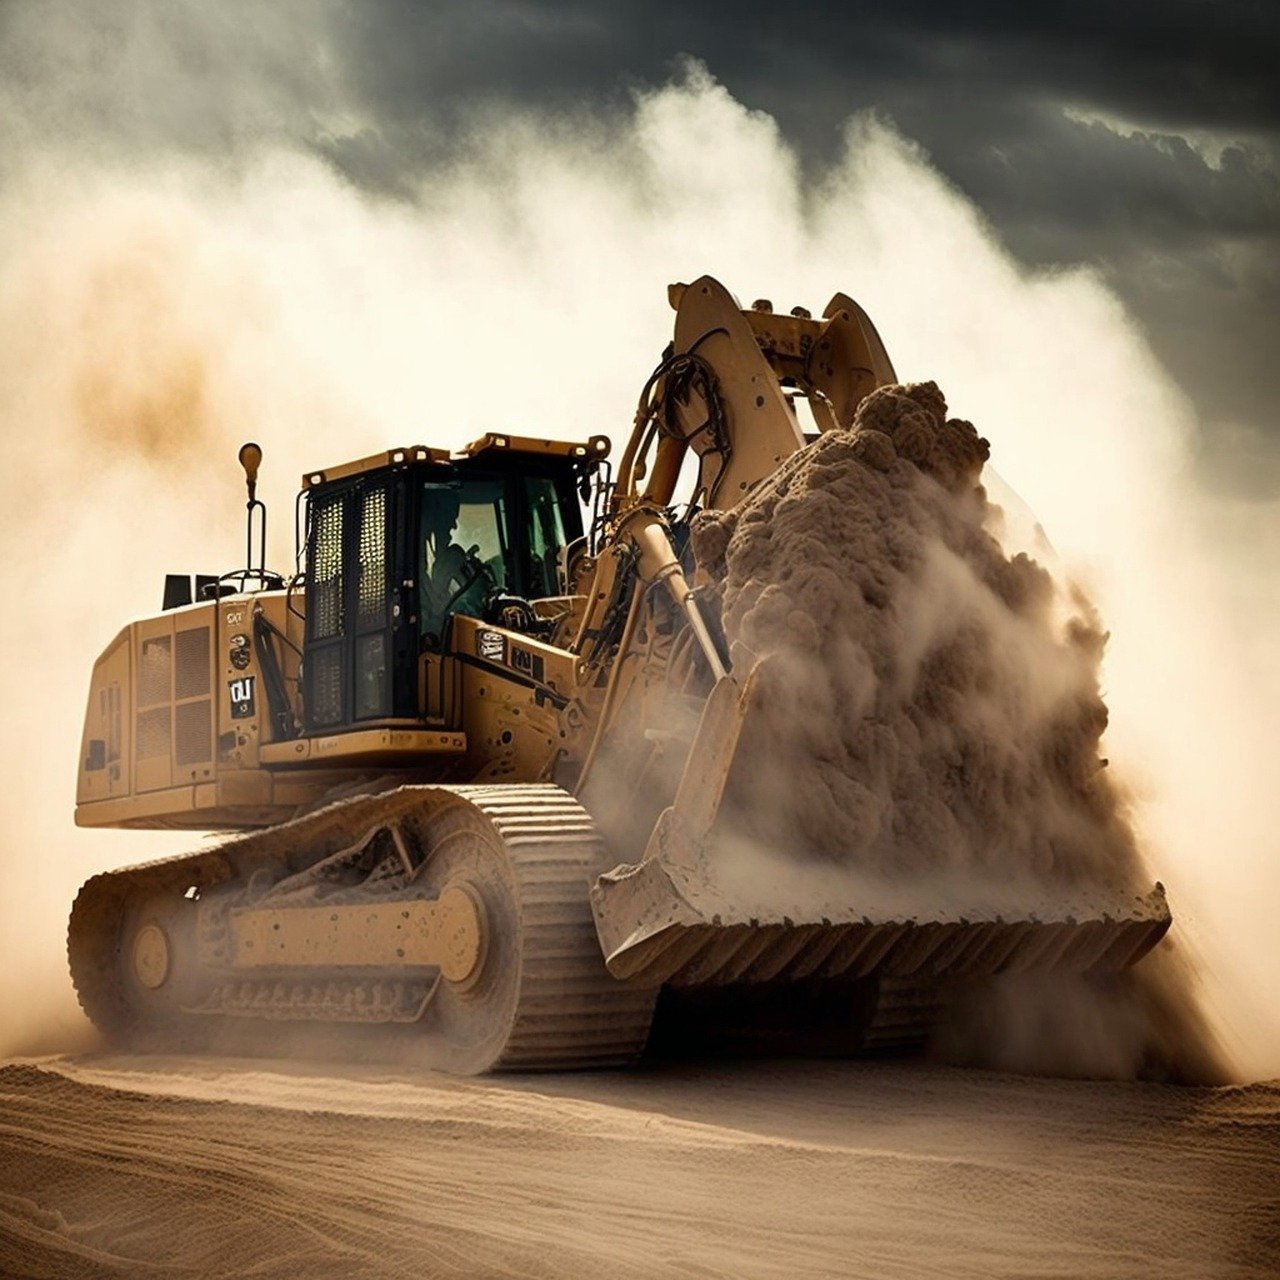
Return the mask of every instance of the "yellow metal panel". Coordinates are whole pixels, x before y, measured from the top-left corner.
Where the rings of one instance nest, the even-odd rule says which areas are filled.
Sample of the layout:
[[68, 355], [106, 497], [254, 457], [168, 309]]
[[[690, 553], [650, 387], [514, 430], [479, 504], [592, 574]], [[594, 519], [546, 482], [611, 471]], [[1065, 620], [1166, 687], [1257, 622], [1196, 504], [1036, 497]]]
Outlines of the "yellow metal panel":
[[513, 678], [544, 686], [565, 698], [571, 696], [577, 685], [578, 655], [520, 632], [484, 623], [463, 615], [456, 615], [453, 624], [453, 646], [455, 652], [490, 663], [509, 672]]
[[460, 753], [466, 751], [466, 735], [453, 731], [375, 727], [338, 734], [321, 736], [265, 745], [259, 751], [263, 765], [296, 765], [306, 762], [322, 762], [329, 765], [371, 761], [411, 763], [415, 756], [427, 754]]
[[83, 827], [113, 826], [148, 818], [156, 818], [169, 814], [189, 813], [195, 809], [195, 787], [187, 786], [155, 790], [136, 795], [79, 804], [75, 812], [75, 825]]
[[[258, 749], [263, 733], [262, 726], [270, 721], [265, 707], [266, 693], [254, 640], [253, 615], [261, 598], [282, 601], [281, 592], [268, 597], [233, 596], [220, 599], [215, 606], [215, 668], [219, 674], [215, 697], [219, 771], [257, 769]], [[247, 684], [254, 692], [248, 703], [239, 697]]]
[[460, 982], [470, 975], [480, 958], [484, 940], [483, 913], [477, 897], [465, 888], [451, 885], [438, 900], [415, 900], [372, 904], [301, 907], [255, 907], [232, 911], [231, 926], [235, 968], [285, 967], [439, 967], [446, 978]]
[[[756, 342], [751, 324], [726, 289], [706, 275], [688, 286], [681, 297], [675, 325], [676, 352], [695, 351], [714, 368], [728, 415], [733, 450], [724, 458], [703, 451], [711, 444], [709, 438], [692, 436], [700, 422], [696, 420], [684, 424], [694, 449], [703, 454], [701, 481], [709, 486], [707, 505], [725, 509], [733, 508], [754, 484], [773, 473], [782, 462], [805, 444], [803, 435], [790, 411], [776, 375]], [[665, 506], [672, 494], [654, 491], [668, 486], [656, 463], [646, 496]], [[692, 405], [689, 412], [696, 419], [698, 411]]]
[[256, 769], [231, 770], [220, 769], [217, 784], [217, 803], [221, 806], [257, 806], [271, 803], [273, 796], [273, 780], [270, 774]]
[[77, 784], [77, 803], [92, 802], [128, 794], [131, 788], [133, 724], [130, 690], [130, 631], [126, 628], [101, 656], [94, 667], [85, 719]]

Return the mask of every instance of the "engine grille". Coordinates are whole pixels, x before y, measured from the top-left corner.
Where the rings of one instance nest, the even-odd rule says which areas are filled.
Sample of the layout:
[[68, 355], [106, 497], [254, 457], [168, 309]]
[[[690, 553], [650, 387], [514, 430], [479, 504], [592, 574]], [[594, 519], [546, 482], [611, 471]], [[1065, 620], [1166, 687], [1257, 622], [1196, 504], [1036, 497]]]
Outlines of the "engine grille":
[[175, 697], [179, 700], [197, 697], [208, 697], [211, 691], [210, 629], [206, 626], [175, 632]]
[[170, 709], [168, 705], [139, 712], [137, 716], [137, 738], [136, 755], [139, 760], [145, 760], [165, 757], [169, 755], [171, 743]]
[[175, 761], [180, 767], [207, 763], [212, 759], [212, 726], [211, 701], [207, 700], [180, 704], [174, 708], [174, 738]]
[[172, 656], [171, 638], [166, 635], [143, 640], [140, 645], [138, 668], [138, 706], [150, 706], [169, 702], [171, 698]]

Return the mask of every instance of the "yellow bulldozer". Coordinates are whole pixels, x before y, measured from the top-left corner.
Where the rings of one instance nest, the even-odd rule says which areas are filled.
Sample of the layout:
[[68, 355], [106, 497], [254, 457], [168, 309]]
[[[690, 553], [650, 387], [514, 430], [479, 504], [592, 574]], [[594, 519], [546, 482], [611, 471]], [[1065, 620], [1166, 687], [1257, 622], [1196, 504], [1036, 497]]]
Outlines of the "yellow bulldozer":
[[265, 569], [265, 510], [255, 494], [261, 450], [245, 445], [250, 567], [219, 578], [169, 577], [161, 614], [126, 626], [94, 667], [78, 774], [76, 822], [86, 827], [181, 828], [229, 833], [199, 852], [95, 876], [82, 887], [70, 916], [69, 965], [83, 1008], [110, 1038], [130, 1044], [279, 1050], [309, 1035], [455, 1072], [596, 1067], [630, 1062], [644, 1051], [658, 1006], [704, 1035], [714, 1007], [751, 1026], [821, 1012], [841, 1053], [919, 1042], [947, 983], [1035, 967], [1121, 971], [1150, 950], [1171, 923], [1162, 894], [1014, 918], [978, 909], [943, 918], [785, 884], [743, 900], [719, 873], [717, 823], [761, 672], [732, 669], [724, 635], [688, 550], [689, 512], [731, 509], [807, 444], [793, 401], [805, 398], [817, 432], [849, 427], [861, 399], [896, 376], [872, 322], [851, 298], [837, 294], [821, 317], [740, 306], [722, 285], [708, 277], [670, 288], [675, 337], [649, 381], [615, 472], [606, 436], [569, 443], [492, 431], [459, 451], [413, 445], [304, 475], [298, 509], [298, 572], [286, 579]]

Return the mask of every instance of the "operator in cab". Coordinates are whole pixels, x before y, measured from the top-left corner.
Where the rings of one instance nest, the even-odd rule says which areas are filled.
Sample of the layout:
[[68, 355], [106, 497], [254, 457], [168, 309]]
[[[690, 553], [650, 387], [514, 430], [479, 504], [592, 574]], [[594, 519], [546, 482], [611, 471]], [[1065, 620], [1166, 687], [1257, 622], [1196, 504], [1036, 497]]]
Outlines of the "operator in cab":
[[466, 551], [452, 538], [458, 526], [461, 502], [458, 492], [449, 488], [432, 486], [424, 494], [422, 521], [424, 560], [420, 594], [422, 635], [434, 646], [442, 641], [447, 613], [460, 611], [477, 617], [494, 585], [489, 568], [471, 552]]

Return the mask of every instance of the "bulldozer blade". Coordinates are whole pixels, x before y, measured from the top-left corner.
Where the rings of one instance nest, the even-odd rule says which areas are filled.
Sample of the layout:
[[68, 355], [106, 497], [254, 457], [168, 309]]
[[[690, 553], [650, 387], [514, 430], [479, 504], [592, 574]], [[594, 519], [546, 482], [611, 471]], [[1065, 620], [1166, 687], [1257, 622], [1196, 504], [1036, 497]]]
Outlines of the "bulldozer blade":
[[[738, 890], [727, 889], [683, 856], [669, 861], [659, 855], [601, 876], [592, 890], [592, 907], [607, 967], [615, 977], [642, 985], [698, 986], [818, 978], [851, 980], [871, 976], [946, 981], [1033, 970], [1084, 972], [1116, 971], [1136, 963], [1162, 938], [1172, 921], [1161, 884], [1144, 895], [1079, 891], [1073, 895], [1055, 891], [1052, 903], [1021, 910], [1007, 886], [974, 887], [967, 898], [910, 907], [904, 888], [851, 881], [851, 891], [840, 895], [753, 902]], [[917, 885], [911, 896], [925, 900]]]
[[661, 814], [639, 864], [620, 866], [596, 880], [591, 897], [597, 932], [607, 966], [615, 977], [644, 985], [697, 986], [812, 978], [908, 978], [925, 982], [1030, 970], [1115, 971], [1136, 963], [1160, 940], [1172, 922], [1162, 885], [1141, 894], [1066, 884], [955, 874], [895, 881], [849, 868], [790, 860], [737, 844], [716, 826], [744, 723], [769, 696], [777, 674], [775, 657], [754, 661], [743, 681], [730, 674], [718, 680], [707, 700], [673, 804]]

